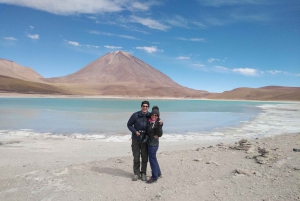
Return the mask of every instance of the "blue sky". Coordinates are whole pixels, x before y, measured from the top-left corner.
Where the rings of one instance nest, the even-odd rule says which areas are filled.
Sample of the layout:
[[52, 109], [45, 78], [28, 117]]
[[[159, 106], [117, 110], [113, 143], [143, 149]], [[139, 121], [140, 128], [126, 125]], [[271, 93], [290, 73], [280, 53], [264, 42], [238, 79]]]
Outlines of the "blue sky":
[[179, 84], [195, 89], [206, 90], [212, 92], [221, 92], [240, 87], [251, 87], [256, 88], [270, 85], [291, 86], [300, 86], [300, 0], [281, 1], [273, 0], [151, 0], [63, 0], [0, 0], [0, 58], [12, 60], [23, 66], [31, 67], [44, 77], [53, 77], [62, 76], [75, 72], [109, 52], [120, 50], [125, 51], [137, 57], [170, 77]]

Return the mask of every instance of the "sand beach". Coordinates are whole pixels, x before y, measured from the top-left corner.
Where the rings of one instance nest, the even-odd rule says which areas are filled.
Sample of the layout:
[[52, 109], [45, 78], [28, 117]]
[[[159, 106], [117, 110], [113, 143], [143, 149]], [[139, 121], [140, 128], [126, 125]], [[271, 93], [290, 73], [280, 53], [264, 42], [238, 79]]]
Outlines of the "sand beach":
[[[15, 137], [0, 137], [0, 152], [1, 156], [0, 165], [0, 200], [41, 200], [45, 201], [56, 200], [300, 200], [300, 152], [293, 151], [293, 148], [300, 148], [300, 133], [297, 134], [289, 134], [259, 139], [245, 140], [235, 143], [222, 143], [202, 144], [198, 142], [161, 142], [158, 154], [158, 158], [162, 171], [163, 177], [153, 184], [148, 184], [141, 181], [132, 182], [132, 159], [130, 147], [130, 142], [102, 142], [90, 140], [74, 139], [63, 137], [55, 137], [39, 136], [19, 138]], [[150, 165], [148, 165], [148, 176], [151, 175]]]

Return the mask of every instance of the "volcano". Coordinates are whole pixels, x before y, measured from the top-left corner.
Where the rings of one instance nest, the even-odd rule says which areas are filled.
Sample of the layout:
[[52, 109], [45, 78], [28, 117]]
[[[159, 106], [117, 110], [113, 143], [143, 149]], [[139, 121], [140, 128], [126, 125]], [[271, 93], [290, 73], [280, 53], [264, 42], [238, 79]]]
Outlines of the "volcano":
[[183, 97], [202, 97], [209, 93], [205, 91], [196, 90], [184, 87], [175, 82], [169, 77], [141, 60], [123, 51], [118, 51], [114, 52], [111, 52], [96, 60], [74, 73], [66, 76], [44, 79], [43, 80], [63, 87], [76, 94], [93, 95], [119, 95], [134, 96]]

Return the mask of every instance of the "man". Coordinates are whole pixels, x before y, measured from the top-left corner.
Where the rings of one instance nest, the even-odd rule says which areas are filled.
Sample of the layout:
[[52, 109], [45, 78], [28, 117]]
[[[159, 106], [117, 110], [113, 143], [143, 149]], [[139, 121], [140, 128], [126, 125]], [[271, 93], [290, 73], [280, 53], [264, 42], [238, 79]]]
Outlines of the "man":
[[[134, 159], [133, 160], [133, 170], [134, 174], [133, 181], [136, 181], [141, 178], [143, 180], [141, 181], [146, 181], [147, 164], [148, 160], [148, 150], [147, 143], [142, 143], [143, 139], [142, 136], [146, 134], [145, 133], [148, 121], [150, 117], [150, 112], [149, 114], [148, 109], [150, 105], [148, 101], [143, 101], [141, 104], [141, 111], [136, 112], [132, 114], [132, 115], [128, 121], [127, 125], [128, 129], [132, 132], [132, 144], [131, 146]], [[140, 168], [140, 157], [142, 158], [141, 169]]]

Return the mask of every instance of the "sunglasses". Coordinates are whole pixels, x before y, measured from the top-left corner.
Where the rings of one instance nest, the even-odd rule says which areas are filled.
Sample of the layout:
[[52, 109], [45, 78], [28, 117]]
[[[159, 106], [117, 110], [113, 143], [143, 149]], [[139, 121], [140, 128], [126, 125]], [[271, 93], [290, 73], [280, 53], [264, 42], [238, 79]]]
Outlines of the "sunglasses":
[[153, 116], [157, 116], [159, 115], [153, 114], [151, 115]]

